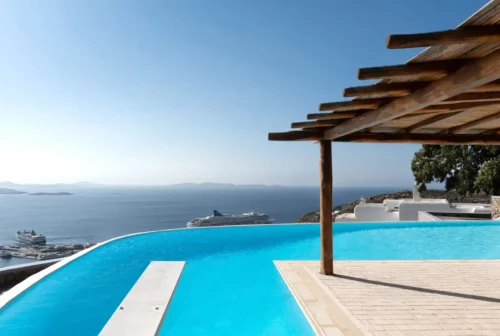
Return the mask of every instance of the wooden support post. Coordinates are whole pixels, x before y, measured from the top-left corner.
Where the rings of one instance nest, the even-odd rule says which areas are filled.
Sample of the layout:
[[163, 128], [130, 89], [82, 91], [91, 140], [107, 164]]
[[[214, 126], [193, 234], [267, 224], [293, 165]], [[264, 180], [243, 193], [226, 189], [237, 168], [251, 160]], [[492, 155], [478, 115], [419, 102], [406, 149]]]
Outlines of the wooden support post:
[[320, 264], [320, 274], [333, 275], [333, 243], [332, 220], [332, 165], [331, 140], [321, 140], [320, 143], [320, 242], [321, 240], [320, 253], [321, 257]]

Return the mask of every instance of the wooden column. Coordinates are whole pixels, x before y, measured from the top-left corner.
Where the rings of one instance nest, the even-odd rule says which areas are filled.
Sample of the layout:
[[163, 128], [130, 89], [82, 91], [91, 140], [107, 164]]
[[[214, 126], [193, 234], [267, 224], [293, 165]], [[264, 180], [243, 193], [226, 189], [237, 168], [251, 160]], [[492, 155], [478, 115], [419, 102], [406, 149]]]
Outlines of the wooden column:
[[327, 140], [321, 140], [320, 143], [320, 239], [321, 243], [320, 250], [320, 274], [333, 275], [333, 247], [332, 224], [332, 160], [331, 141]]

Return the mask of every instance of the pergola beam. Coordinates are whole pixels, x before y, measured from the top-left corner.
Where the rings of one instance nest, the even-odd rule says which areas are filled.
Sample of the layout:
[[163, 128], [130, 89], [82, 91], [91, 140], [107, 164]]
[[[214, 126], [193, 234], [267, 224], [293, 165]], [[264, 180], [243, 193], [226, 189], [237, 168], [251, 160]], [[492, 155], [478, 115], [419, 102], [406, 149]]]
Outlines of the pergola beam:
[[339, 121], [334, 119], [335, 120], [321, 120], [305, 122], [295, 122], [291, 124], [291, 128], [313, 128], [335, 126], [339, 124], [340, 123]]
[[380, 143], [404, 143], [427, 144], [451, 144], [492, 145], [500, 145], [500, 135], [496, 134], [441, 134], [407, 133], [358, 133], [336, 139], [335, 140], [337, 142], [357, 142]]
[[268, 141], [307, 141], [305, 140], [313, 141], [317, 141], [322, 139], [322, 135], [323, 131], [313, 130], [300, 130], [295, 131], [281, 132], [268, 133]]
[[417, 82], [389, 83], [379, 83], [371, 85], [351, 87], [345, 88], [343, 91], [343, 97], [362, 97], [368, 95], [379, 94], [399, 96], [403, 96], [409, 94], [415, 90], [424, 87], [433, 81], [419, 81]]
[[412, 133], [418, 130], [426, 127], [440, 121], [453, 117], [459, 113], [462, 113], [460, 112], [456, 112], [454, 113], [440, 114], [436, 115], [410, 126], [403, 130], [403, 132], [410, 133]]
[[434, 61], [410, 63], [395, 65], [374, 67], [362, 68], [358, 69], [358, 79], [363, 80], [388, 78], [402, 76], [427, 75], [445, 75], [457, 70], [466, 63], [471, 61], [471, 59], [453, 59], [455, 60]]
[[[498, 101], [485, 101], [462, 103], [456, 103], [446, 104], [440, 103], [439, 105], [435, 105], [429, 106], [412, 113], [396, 118], [397, 119], [414, 116], [421, 114], [448, 113], [460, 112], [475, 108], [490, 106], [495, 105], [500, 105], [500, 100]], [[369, 112], [371, 110], [353, 110], [355, 111], [345, 112], [317, 113], [307, 114], [307, 120], [325, 120], [344, 119], [348, 119], [356, 117], [365, 113]]]
[[452, 103], [473, 102], [479, 102], [498, 101], [500, 104], [500, 92], [471, 92], [469, 93], [463, 93], [445, 100], [443, 102], [448, 103]]
[[500, 100], [498, 101], [482, 101], [454, 103], [447, 103], [439, 102], [438, 105], [431, 105], [417, 111], [419, 113], [435, 113], [439, 112], [444, 113], [449, 113], [471, 109], [495, 105], [500, 105]]
[[366, 112], [366, 110], [363, 110], [359, 111], [342, 112], [328, 113], [318, 113], [308, 114], [307, 117], [308, 120], [330, 120], [347, 119], [355, 117], [360, 114], [364, 112]]
[[[497, 130], [485, 131], [480, 134], [469, 134], [437, 133], [433, 134], [425, 133], [402, 133], [398, 132], [392, 133], [377, 133], [363, 132], [350, 135], [335, 139], [334, 142], [352, 142], [375, 143], [404, 143], [427, 144], [463, 144], [486, 145], [500, 145], [500, 129]], [[290, 131], [281, 133], [269, 133], [269, 140], [274, 141], [299, 141], [304, 140], [321, 141], [320, 132], [302, 131]]]
[[397, 34], [388, 36], [386, 44], [388, 49], [395, 49], [421, 47], [425, 47], [439, 45], [462, 44], [469, 43], [493, 43], [500, 42], [500, 25], [491, 25], [489, 26], [474, 26], [462, 27], [450, 30], [432, 32], [415, 34]]
[[500, 117], [500, 112], [493, 114], [473, 121], [454, 127], [449, 130], [452, 134], [459, 134], [465, 131], [484, 124], [487, 123], [498, 120]]
[[362, 109], [375, 109], [386, 103], [391, 101], [388, 99], [382, 99], [378, 98], [376, 99], [367, 99], [353, 100], [343, 101], [324, 103], [320, 104], [319, 111], [329, 111], [333, 110], [342, 111], [348, 111]]
[[[356, 97], [360, 98], [376, 94], [381, 95], [402, 96], [407, 95], [418, 89], [421, 89], [434, 81], [416, 81], [414, 82], [379, 83], [371, 85], [351, 87], [345, 88], [343, 91], [343, 97]], [[500, 91], [500, 81], [494, 81], [473, 89], [469, 92], [481, 92]]]
[[[399, 98], [375, 98], [373, 99], [356, 99], [348, 101], [344, 101], [324, 103], [320, 104], [319, 109], [321, 111], [327, 111], [341, 109], [339, 110], [348, 109], [376, 109]], [[442, 101], [439, 104], [478, 102], [485, 102], [496, 101], [500, 104], [500, 92], [473, 92], [469, 93], [460, 94]]]
[[393, 101], [381, 107], [376, 110], [370, 111], [352, 119], [348, 120], [337, 126], [329, 130], [325, 131], [324, 139], [334, 139], [358, 131], [381, 124], [402, 116], [409, 114], [457, 95], [500, 78], [500, 50], [497, 50], [482, 58], [476, 59], [465, 65], [455, 72], [446, 76], [411, 94]]

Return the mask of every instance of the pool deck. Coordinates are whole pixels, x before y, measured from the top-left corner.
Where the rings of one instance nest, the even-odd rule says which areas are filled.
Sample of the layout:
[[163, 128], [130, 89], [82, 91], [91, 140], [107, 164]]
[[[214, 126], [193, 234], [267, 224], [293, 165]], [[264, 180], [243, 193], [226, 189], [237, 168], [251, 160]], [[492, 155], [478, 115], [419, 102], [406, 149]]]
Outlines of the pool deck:
[[276, 266], [317, 334], [326, 336], [357, 335], [389, 336], [410, 335], [500, 335], [500, 260], [452, 260], [448, 261], [334, 261], [335, 276], [319, 275], [319, 261], [275, 261]]

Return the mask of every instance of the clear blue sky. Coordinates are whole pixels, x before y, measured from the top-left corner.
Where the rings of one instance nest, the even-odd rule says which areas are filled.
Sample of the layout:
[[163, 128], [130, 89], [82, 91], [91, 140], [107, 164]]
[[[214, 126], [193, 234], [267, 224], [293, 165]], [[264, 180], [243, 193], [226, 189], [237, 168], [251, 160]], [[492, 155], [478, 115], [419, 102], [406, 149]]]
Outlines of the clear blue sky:
[[[101, 0], [57, 1], [0, 0], [0, 180], [45, 183], [85, 180], [117, 184], [161, 184], [209, 181], [213, 182], [318, 185], [318, 146], [311, 143], [268, 142], [267, 132], [288, 131], [291, 121], [304, 121], [307, 113], [315, 112], [319, 103], [342, 99], [342, 89], [347, 86], [369, 84], [355, 79], [358, 67], [403, 63], [420, 50], [386, 50], [385, 37], [392, 33], [407, 33], [446, 29], [456, 26], [484, 4], [484, 0], [339, 0], [333, 1], [249, 0], [107, 1]], [[335, 185], [408, 185], [412, 183], [410, 162], [417, 145], [333, 144], [334, 178]]]

